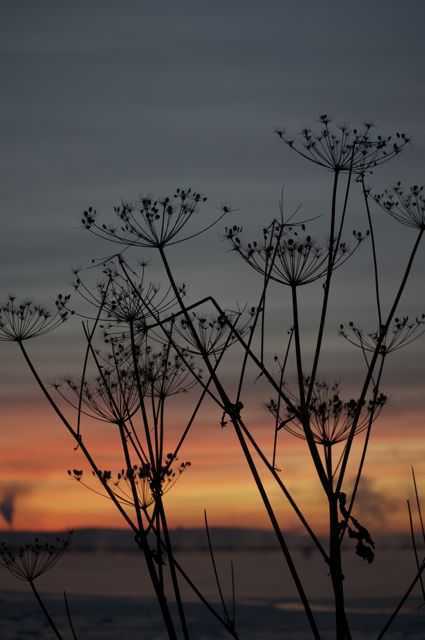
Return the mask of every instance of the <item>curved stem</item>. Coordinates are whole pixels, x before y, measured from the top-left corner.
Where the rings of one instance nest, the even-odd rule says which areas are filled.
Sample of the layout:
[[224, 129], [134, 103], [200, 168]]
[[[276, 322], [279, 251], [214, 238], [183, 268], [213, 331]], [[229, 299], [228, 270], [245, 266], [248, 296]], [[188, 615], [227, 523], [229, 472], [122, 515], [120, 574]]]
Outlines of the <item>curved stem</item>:
[[[349, 505], [347, 511], [346, 517], [344, 517], [344, 520], [347, 524], [348, 522], [354, 505], [362, 473], [368, 447], [374, 415], [374, 411], [372, 411], [369, 417], [369, 420], [366, 432], [365, 440], [356, 476]], [[373, 402], [376, 403], [378, 393], [379, 385], [382, 375], [385, 357], [382, 357], [373, 396]], [[341, 543], [345, 534], [347, 527], [343, 526], [340, 535], [340, 541]]]
[[377, 306], [378, 318], [378, 326], [381, 327], [382, 323], [382, 317], [380, 300], [379, 285], [379, 281], [376, 250], [375, 241], [375, 236], [372, 221], [367, 193], [364, 180], [364, 176], [362, 173], [362, 189], [364, 198], [368, 221], [371, 238], [372, 247], [372, 251], [374, 271], [375, 293]]
[[168, 524], [166, 518], [165, 511], [163, 506], [162, 497], [160, 496], [158, 501], [159, 503], [159, 513], [160, 515], [162, 528], [164, 535], [165, 546], [169, 562], [170, 572], [172, 582], [181, 624], [184, 640], [189, 640], [189, 634], [184, 609], [177, 577], [174, 556], [168, 528]]
[[77, 640], [77, 635], [76, 635], [72, 620], [67, 596], [65, 590], [64, 593], [64, 598], [67, 616], [71, 631], [74, 640]]
[[382, 640], [386, 632], [396, 617], [406, 601], [412, 591], [422, 575], [425, 569], [425, 563], [423, 563], [416, 575], [398, 604], [385, 625], [379, 634], [376, 640]]
[[315, 639], [320, 640], [320, 635], [307, 597], [283, 535], [271, 504], [243, 435], [239, 422], [239, 411], [230, 400], [221, 383], [198, 336], [192, 321], [185, 307], [167, 260], [163, 247], [159, 247], [161, 258], [169, 280], [177, 300], [194, 338], [209, 374], [212, 378], [225, 409], [230, 418], [244, 455], [272, 525], [303, 605]]
[[326, 494], [329, 492], [329, 485], [326, 475], [310, 425], [308, 406], [309, 400], [306, 400], [305, 393], [305, 382], [303, 373], [301, 347], [300, 330], [299, 323], [297, 294], [296, 287], [294, 284], [291, 288], [292, 297], [293, 319], [297, 372], [300, 401], [299, 420], [301, 421], [308, 446], [318, 476]]
[[269, 462], [259, 446], [241, 419], [240, 420], [240, 425], [243, 432], [268, 470], [269, 470], [276, 482], [284, 494], [288, 501], [322, 556], [325, 562], [328, 563], [329, 559], [322, 545], [315, 534], [298, 506], [285, 485], [279, 476], [273, 465]]
[[34, 595], [48, 622], [56, 636], [59, 640], [63, 640], [63, 637], [58, 630], [45, 605], [44, 604], [36, 588], [33, 580], [28, 580]]
[[[136, 487], [134, 477], [130, 474], [129, 478], [138, 526], [138, 534], [141, 548], [142, 548], [152, 584], [155, 590], [157, 598], [170, 639], [178, 640], [175, 630], [164, 592], [162, 580], [159, 578], [155, 568], [151, 551], [143, 524], [141, 511]], [[122, 423], [118, 424], [127, 469], [132, 469], [132, 465], [126, 439], [125, 431]]]
[[90, 465], [92, 469], [116, 507], [124, 519], [133, 531], [137, 534], [137, 528], [120, 504], [113, 492], [108, 485], [103, 479], [99, 470], [91, 455], [80, 436], [65, 417], [47, 390], [32, 362], [28, 355], [23, 343], [19, 342], [19, 346], [26, 362], [29, 368], [46, 399], [68, 431], [75, 440]]
[[324, 286], [324, 294], [318, 333], [315, 352], [310, 378], [309, 388], [307, 396], [307, 405], [310, 402], [313, 392], [321, 350], [328, 305], [331, 281], [334, 263], [334, 255], [336, 211], [336, 202], [339, 176], [339, 172], [335, 171], [331, 206], [330, 241], [326, 280]]
[[[40, 388], [53, 409], [67, 429], [77, 442], [81, 450], [107, 493], [122, 516], [133, 531], [137, 534], [142, 533], [127, 514], [106, 482], [103, 480], [102, 475], [81, 438], [72, 427], [60, 410], [50, 395], [32, 363], [21, 341], [20, 341], [19, 346], [26, 361]], [[165, 624], [171, 640], [177, 640], [170, 614], [164, 598], [164, 603], [158, 598]], [[156, 594], [158, 594], [157, 579], [150, 551], [146, 545], [145, 554], [148, 568]], [[142, 543], [144, 541], [142, 534]]]
[[145, 405], [145, 396], [141, 381], [139, 367], [137, 357], [138, 349], [135, 340], [134, 328], [133, 321], [129, 323], [130, 330], [131, 352], [132, 353], [133, 365], [136, 381], [137, 389], [140, 401], [140, 409], [142, 414], [142, 418], [150, 461], [153, 470], [156, 470], [156, 460], [153, 449], [152, 444], [148, 418]]
[[358, 410], [353, 422], [350, 433], [348, 437], [337, 485], [336, 492], [340, 492], [346, 469], [361, 410], [364, 401], [372, 378], [381, 347], [388, 331], [388, 329], [396, 311], [401, 297], [407, 282], [414, 260], [425, 230], [425, 229], [420, 229], [409, 258], [403, 277], [386, 321], [381, 330], [376, 345], [362, 389], [358, 404]]
[[329, 499], [330, 554], [330, 572], [334, 594], [335, 610], [336, 634], [337, 640], [351, 640], [351, 636], [345, 611], [345, 603], [343, 583], [344, 579], [342, 568], [341, 548], [340, 544], [339, 535], [338, 499], [334, 492]]

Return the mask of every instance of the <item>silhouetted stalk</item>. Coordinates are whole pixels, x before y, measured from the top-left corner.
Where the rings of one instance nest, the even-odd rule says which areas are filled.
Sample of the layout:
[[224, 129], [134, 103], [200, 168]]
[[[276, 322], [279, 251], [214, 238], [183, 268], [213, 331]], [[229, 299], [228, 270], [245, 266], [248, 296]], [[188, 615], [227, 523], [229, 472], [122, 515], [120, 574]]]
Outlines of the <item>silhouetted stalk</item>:
[[53, 620], [43, 602], [36, 588], [33, 580], [28, 580], [34, 595], [48, 622], [54, 633], [59, 640], [63, 640], [63, 637], [58, 630]]
[[80, 435], [79, 436], [62, 413], [59, 408], [50, 395], [32, 363], [23, 345], [22, 341], [17, 342], [32, 374], [46, 399], [68, 431], [76, 441], [99, 481], [100, 481], [105, 490], [124, 519], [133, 531], [137, 534], [137, 528], [123, 508], [108, 485], [104, 480], [100, 472], [91, 455], [85, 445]]
[[85, 382], [86, 372], [90, 350], [91, 343], [101, 315], [109, 288], [111, 284], [111, 279], [109, 279], [102, 297], [94, 323], [91, 332], [89, 332], [88, 323], [86, 327], [82, 321], [83, 330], [87, 338], [87, 344], [83, 363], [81, 379], [77, 417], [77, 436], [80, 437], [80, 426], [81, 420], [84, 380]]
[[[256, 327], [259, 319], [260, 313], [263, 313], [265, 302], [266, 293], [268, 282], [264, 284], [262, 292], [259, 303], [256, 309], [255, 314], [248, 338], [248, 345], [251, 346], [254, 336]], [[237, 403], [240, 399], [248, 360], [248, 351], [245, 350], [243, 356], [240, 372], [238, 387], [236, 397]], [[235, 331], [232, 327], [231, 332]]]
[[229, 628], [227, 621], [216, 611], [205, 597], [196, 586], [190, 578], [183, 568], [175, 558], [174, 563], [177, 570], [193, 591], [199, 599], [216, 619], [219, 621], [230, 635], [237, 640], [239, 640], [239, 637], [234, 628]]
[[145, 396], [141, 381], [138, 361], [137, 359], [138, 349], [135, 342], [134, 324], [131, 320], [129, 323], [131, 347], [131, 350], [133, 362], [133, 366], [137, 388], [140, 400], [140, 407], [148, 450], [150, 462], [155, 472], [156, 468], [156, 461], [152, 445], [151, 438], [149, 421], [144, 402], [144, 396]]
[[[88, 362], [89, 355], [90, 351], [90, 344], [94, 334], [96, 327], [97, 322], [100, 316], [101, 309], [100, 307], [98, 316], [90, 334], [90, 338], [87, 342], [83, 364], [81, 377], [79, 398], [78, 402], [77, 421], [77, 435], [80, 436], [81, 419], [84, 383], [86, 377], [86, 373]], [[88, 333], [88, 325], [86, 329], [83, 322], [82, 322], [83, 328], [86, 334]]]
[[[207, 383], [203, 385], [203, 389], [201, 394], [190, 417], [182, 434], [173, 452], [173, 459], [176, 457], [194, 421], [207, 392], [209, 386], [211, 382], [211, 376]], [[216, 369], [219, 363], [219, 360], [214, 367]]]
[[[238, 640], [238, 635], [233, 627], [229, 627], [228, 623], [214, 608], [196, 586], [189, 576], [173, 555], [173, 563], [176, 570], [198, 598], [205, 606], [208, 610], [223, 626], [228, 633], [234, 638]], [[166, 552], [167, 550], [165, 542], [161, 540], [162, 546]], [[154, 528], [152, 518], [148, 525], [152, 528]], [[147, 517], [149, 521], [149, 516], [147, 516]]]
[[[211, 301], [214, 305], [214, 301], [211, 297], [207, 297], [186, 307], [178, 313], [174, 313], [171, 317], [164, 319], [160, 319], [159, 315], [140, 297], [140, 294], [132, 281], [123, 261], [120, 261], [120, 265], [135, 293], [138, 296], [145, 307], [155, 318], [155, 323], [146, 327], [147, 330], [159, 327], [162, 329], [173, 347], [179, 355], [186, 367], [190, 370], [197, 381], [216, 404], [218, 404], [223, 411], [224, 408], [220, 401], [209, 388], [211, 381], [210, 377], [208, 384], [203, 383], [201, 378], [196, 373], [190, 365], [180, 348], [164, 328], [164, 325], [171, 320], [175, 319], [179, 315], [184, 315], [185, 317], [189, 310], [195, 309], [206, 302]], [[220, 310], [220, 314], [225, 316], [224, 312], [215, 304], [214, 306]], [[226, 322], [232, 329], [234, 331], [233, 325], [226, 320]], [[218, 361], [213, 368], [218, 368]], [[234, 335], [238, 336], [239, 335], [236, 331]], [[191, 322], [189, 326], [193, 326]]]
[[220, 599], [222, 605], [225, 618], [230, 622], [231, 620], [224, 599], [219, 578], [216, 564], [212, 544], [209, 529], [206, 510], [204, 510], [204, 518], [207, 537], [210, 556], [214, 574], [217, 587]]
[[233, 625], [235, 628], [236, 624], [236, 606], [235, 585], [235, 579], [233, 561], [231, 560], [231, 571], [232, 593], [232, 617]]
[[[321, 544], [306, 520], [298, 506], [295, 502], [274, 468], [267, 459], [263, 452], [244, 424], [240, 419], [240, 426], [259, 456], [278, 484], [313, 541], [326, 562], [328, 562], [328, 558], [326, 553]], [[261, 363], [247, 344], [234, 329], [233, 325], [228, 321], [226, 321], [232, 332], [242, 345], [245, 351], [261, 371], [267, 378], [279, 395], [280, 387], [276, 383], [266, 368]], [[216, 301], [212, 297], [208, 297], [190, 306], [191, 309], [195, 308], [209, 300], [220, 314], [224, 313]], [[283, 394], [280, 395], [291, 408], [292, 401]], [[212, 396], [213, 400], [218, 403], [218, 400]], [[208, 385], [212, 378], [210, 377]], [[182, 315], [185, 312], [181, 311]], [[223, 410], [223, 405], [220, 405]]]
[[386, 633], [389, 628], [401, 609], [413, 590], [425, 569], [425, 561], [421, 566], [415, 577], [409, 586], [398, 604], [381, 631], [378, 636], [376, 640], [382, 640]]
[[418, 249], [424, 232], [425, 228], [421, 228], [415, 242], [411, 253], [400, 285], [384, 326], [382, 328], [374, 350], [364, 382], [359, 400], [358, 409], [351, 428], [347, 441], [346, 447], [341, 465], [341, 469], [337, 485], [336, 492], [340, 492], [353, 442], [356, 432], [357, 425], [361, 410], [364, 401], [372, 379], [377, 359], [380, 353], [382, 344], [398, 306], [400, 299], [405, 287]]
[[416, 479], [414, 470], [413, 465], [411, 468], [414, 487], [415, 496], [418, 513], [421, 527], [421, 530], [424, 543], [425, 541], [425, 532], [423, 520], [422, 515], [422, 511], [419, 496]]
[[[138, 531], [139, 543], [144, 553], [148, 569], [155, 592], [157, 596], [168, 632], [174, 632], [172, 619], [169, 612], [164, 591], [163, 569], [160, 560], [160, 548], [158, 558], [159, 562], [157, 574], [154, 566], [151, 551], [148, 544], [146, 532], [144, 528], [141, 508], [140, 508], [134, 476], [130, 474], [129, 479], [138, 526]], [[124, 420], [119, 420], [117, 423], [120, 434], [122, 447], [128, 470], [132, 470], [132, 465], [127, 443], [127, 433]], [[88, 340], [89, 347], [100, 375], [103, 380], [112, 404], [119, 413], [114, 397], [111, 393], [102, 368], [94, 351], [90, 339], [86, 331], [86, 336]], [[153, 468], [159, 470], [160, 463], [158, 462]], [[143, 407], [143, 395], [140, 399], [141, 404]]]
[[[277, 445], [279, 425], [279, 420], [281, 401], [281, 396], [279, 395], [278, 397], [275, 424], [274, 438], [273, 447], [272, 464], [273, 468], [276, 468]], [[282, 388], [284, 383], [284, 372], [285, 372], [289, 354], [292, 341], [294, 333], [293, 325], [290, 330], [290, 335], [286, 349], [284, 359], [282, 364], [280, 373], [279, 384], [280, 388]]]
[[312, 630], [314, 638], [320, 640], [320, 635], [311, 609], [310, 604], [300, 580], [290, 553], [268, 497], [260, 478], [239, 426], [237, 417], [232, 415], [233, 411], [230, 412], [230, 417], [234, 427], [245, 458], [247, 462], [257, 487], [284, 556], [293, 580], [304, 608]]
[[[295, 412], [296, 408], [293, 403], [290, 397], [286, 395], [276, 382], [273, 377], [264, 365], [255, 354], [252, 350], [250, 346], [236, 330], [230, 321], [224, 317], [224, 320], [235, 338], [238, 341], [262, 374], [267, 380], [275, 391], [284, 400], [288, 407]], [[185, 308], [184, 306], [180, 313], [186, 317], [185, 315], [188, 311], [208, 302], [210, 302], [221, 315], [225, 316], [225, 313], [220, 306], [212, 296], [208, 296]], [[221, 402], [210, 392], [208, 392], [211, 398], [218, 404]], [[155, 326], [160, 326], [166, 321], [160, 322], [158, 321]], [[176, 317], [177, 313], [172, 316]], [[195, 331], [194, 327], [192, 330]]]
[[[415, 537], [411, 508], [409, 499], [407, 501], [407, 506], [408, 510], [409, 522], [413, 551], [414, 553], [415, 561], [418, 572], [420, 571], [420, 564], [418, 552]], [[424, 586], [422, 578], [422, 575], [420, 575], [420, 585], [424, 602], [425, 600], [425, 593]]]
[[[370, 438], [377, 398], [379, 391], [379, 386], [382, 376], [385, 359], [385, 355], [382, 355], [376, 383], [374, 389], [373, 400], [372, 400], [374, 409], [370, 414], [361, 456], [355, 480], [351, 494], [350, 501], [347, 509], [347, 513], [343, 522], [348, 523], [355, 501], [362, 473]], [[340, 535], [340, 541], [341, 543], [345, 534], [347, 527], [343, 525]]]
[[272, 507], [244, 438], [238, 420], [240, 414], [228, 397], [209, 361], [208, 355], [205, 351], [198, 337], [189, 314], [186, 310], [183, 303], [180, 292], [175, 282], [174, 277], [169, 266], [163, 247], [159, 245], [158, 249], [160, 253], [162, 261], [175, 296], [188, 324], [191, 329], [193, 337], [196, 342], [204, 362], [223, 402], [225, 411], [229, 416], [234, 427], [235, 432], [266, 510], [274, 530], [304, 608], [312, 630], [314, 637], [319, 640], [320, 636], [308, 599], [306, 595], [280, 528]]
[[161, 462], [160, 449], [159, 421], [159, 407], [157, 412], [157, 409], [155, 405], [155, 394], [154, 383], [153, 380], [151, 384], [150, 395], [150, 399], [152, 418], [153, 425], [152, 426], [154, 438], [154, 444], [155, 460], [156, 462], [155, 467], [159, 470]]
[[350, 169], [349, 167], [347, 182], [345, 191], [344, 200], [339, 228], [335, 245], [335, 256], [341, 240], [347, 209], [349, 195], [353, 173], [352, 169], [353, 165], [353, 161], [355, 148], [355, 145], [353, 145], [352, 157], [351, 158]]
[[177, 605], [181, 625], [184, 639], [189, 640], [189, 634], [184, 609], [177, 577], [173, 552], [164, 508], [161, 495], [158, 499], [158, 508], [161, 520], [162, 529], [164, 537], [165, 547], [169, 563], [170, 574]]
[[[168, 606], [165, 594], [163, 581], [158, 575], [155, 569], [154, 563], [144, 527], [137, 491], [134, 478], [132, 474], [130, 474], [129, 480], [132, 493], [138, 526], [138, 541], [143, 551], [150, 578], [155, 591], [167, 631], [169, 635], [170, 639], [177, 639], [173, 621]], [[118, 424], [125, 461], [128, 469], [132, 469], [132, 464], [127, 444], [125, 431], [121, 422]], [[159, 563], [161, 558], [158, 558]]]
[[331, 207], [330, 236], [330, 241], [328, 260], [328, 265], [326, 278], [324, 286], [324, 293], [321, 311], [319, 326], [313, 363], [309, 381], [309, 387], [306, 401], [307, 405], [310, 403], [313, 391], [317, 372], [321, 350], [328, 305], [331, 281], [334, 263], [334, 251], [333, 249], [335, 241], [334, 235], [335, 233], [336, 211], [336, 203], [339, 175], [339, 171], [335, 168], [333, 187]]
[[[252, 436], [242, 420], [240, 420], [241, 427], [259, 456], [278, 484], [316, 546], [327, 564], [329, 559], [324, 549], [284, 484], [274, 468], [267, 459], [263, 452]], [[204, 395], [208, 392], [216, 403], [223, 409], [223, 405], [207, 390], [212, 380], [212, 374], [206, 384], [199, 380], [199, 382], [204, 389], [183, 434], [174, 451], [174, 457], [176, 456], [188, 432], [203, 399]], [[225, 313], [213, 298], [207, 297], [187, 307], [186, 311], [196, 308], [208, 301], [212, 303], [221, 316]], [[256, 361], [256, 364], [260, 364], [256, 357], [244, 341], [241, 339], [245, 352]], [[281, 388], [275, 382], [265, 368], [264, 373], [274, 385], [277, 391]], [[238, 333], [230, 322], [226, 320], [228, 326], [235, 337], [240, 338]], [[224, 352], [223, 352], [213, 368], [215, 373]], [[156, 325], [160, 327], [162, 323], [158, 320]], [[180, 313], [184, 315], [185, 311], [183, 307]], [[291, 400], [285, 398], [290, 406]], [[293, 334], [293, 329], [291, 329], [291, 339]], [[178, 351], [178, 345], [173, 345]], [[126, 267], [122, 264], [124, 271]], [[196, 331], [193, 327], [192, 331]]]
[[156, 504], [154, 522], [156, 519], [156, 528], [154, 528], [155, 535], [156, 539], [156, 551], [155, 562], [157, 566], [157, 572], [160, 588], [164, 598], [165, 598], [164, 566], [163, 563], [161, 545], [161, 523], [159, 509]]
[[300, 403], [302, 410], [305, 406], [304, 377], [302, 363], [302, 359], [300, 337], [300, 332], [296, 286], [292, 284], [291, 289], [292, 301], [293, 319], [294, 335], [296, 359], [298, 385], [299, 391]]
[[77, 640], [77, 638], [74, 627], [72, 622], [72, 618], [70, 612], [68, 601], [65, 590], [64, 592], [64, 598], [67, 616], [71, 631], [74, 640]]
[[[256, 309], [247, 344], [248, 349], [244, 349], [243, 359], [241, 367], [236, 402], [240, 400], [244, 378], [251, 346], [260, 314], [262, 323], [261, 328], [261, 338], [260, 361], [264, 369], [264, 356], [263, 352], [264, 334], [264, 322], [266, 298], [268, 287], [270, 283], [272, 269], [275, 262], [280, 241], [284, 232], [285, 224], [282, 219], [271, 258], [267, 254], [264, 272], [263, 286], [259, 303]], [[235, 331], [228, 321], [228, 325], [233, 333]], [[274, 220], [272, 224], [274, 225]]]
[[51, 397], [33, 365], [23, 345], [22, 341], [18, 341], [19, 346], [30, 369], [47, 400], [72, 436], [73, 436], [99, 480], [118, 510], [135, 533], [139, 534], [145, 556], [147, 566], [151, 579], [163, 616], [165, 624], [171, 640], [177, 639], [170, 614], [158, 588], [158, 581], [149, 547], [147, 541], [144, 537], [144, 530], [136, 527], [123, 508], [108, 485], [103, 479], [101, 474], [98, 468], [84, 444], [81, 438], [72, 427], [67, 420]]
[[305, 381], [303, 372], [300, 335], [300, 331], [298, 313], [298, 306], [296, 286], [292, 284], [291, 288], [293, 316], [294, 338], [295, 346], [298, 384], [300, 399], [300, 420], [303, 426], [304, 432], [311, 456], [316, 469], [317, 474], [326, 493], [328, 492], [328, 485], [324, 469], [310, 425], [308, 410], [308, 406], [306, 402], [304, 385]]
[[159, 421], [160, 421], [159, 448], [159, 461], [163, 461], [164, 447], [164, 436], [165, 414], [165, 395], [160, 398]]
[[351, 637], [345, 612], [345, 605], [343, 583], [344, 578], [342, 568], [341, 548], [339, 534], [338, 496], [333, 492], [333, 477], [334, 473], [332, 459], [332, 443], [326, 443], [324, 449], [324, 453], [329, 487], [328, 492], [329, 524], [329, 565], [332, 584], [334, 595], [335, 609], [336, 635], [337, 640], [349, 640]]
[[330, 562], [326, 553], [326, 552], [298, 506], [278, 474], [277, 470], [270, 463], [241, 419], [239, 421], [242, 430], [245, 435], [266, 467], [270, 472], [296, 514], [319, 551], [326, 563]]
[[337, 640], [350, 640], [351, 638], [345, 612], [345, 607], [343, 583], [344, 578], [342, 570], [341, 551], [339, 536], [338, 497], [333, 493], [328, 496], [329, 510], [330, 544], [329, 555], [330, 559], [329, 564], [334, 596], [335, 608], [336, 636]]
[[[266, 294], [269, 282], [270, 282], [270, 277], [284, 230], [285, 226], [283, 222], [282, 222], [279, 228], [279, 232], [275, 241], [275, 245], [271, 258], [267, 253], [264, 274], [264, 282], [260, 308], [261, 310], [261, 321], [260, 344], [260, 359], [263, 364], [264, 360], [264, 346], [265, 324], [265, 314]], [[273, 238], [273, 233], [275, 226], [275, 220], [272, 224], [271, 238]]]
[[[165, 541], [161, 541], [159, 532], [160, 526], [156, 526], [156, 530], [160, 544], [164, 546], [170, 561], [170, 572], [183, 631], [185, 638], [189, 638], [188, 630], [176, 574], [175, 573], [175, 567], [179, 571], [184, 578], [200, 599], [225, 627], [228, 632], [234, 637], [238, 637], [234, 631], [229, 628], [227, 621], [225, 621], [217, 614], [176, 561], [173, 555], [171, 541], [169, 536], [165, 513], [163, 507], [161, 497], [158, 512], [160, 514]], [[208, 391], [212, 376], [210, 376], [208, 382], [202, 385], [203, 389], [200, 397], [181, 437], [174, 451], [173, 458], [174, 460], [196, 416], [204, 397]], [[126, 271], [125, 266], [122, 262], [121, 266], [138, 296], [140, 295]], [[131, 341], [133, 355], [135, 352], [134, 328], [131, 327]], [[224, 351], [218, 358], [213, 368], [213, 372], [215, 372], [221, 360]], [[179, 351], [177, 346], [173, 341], [170, 335], [168, 344], [174, 346]], [[164, 323], [158, 320], [158, 326], [163, 327]], [[138, 386], [141, 391], [140, 376]], [[153, 407], [153, 414], [156, 415], [155, 407]], [[145, 413], [147, 423], [148, 419]]]
[[376, 249], [375, 242], [375, 236], [372, 221], [367, 193], [364, 178], [363, 172], [361, 176], [362, 189], [368, 221], [371, 239], [372, 247], [372, 251], [374, 272], [375, 292], [378, 316], [378, 326], [381, 327], [382, 323], [382, 318], [380, 298], [379, 287], [379, 282], [378, 269]]

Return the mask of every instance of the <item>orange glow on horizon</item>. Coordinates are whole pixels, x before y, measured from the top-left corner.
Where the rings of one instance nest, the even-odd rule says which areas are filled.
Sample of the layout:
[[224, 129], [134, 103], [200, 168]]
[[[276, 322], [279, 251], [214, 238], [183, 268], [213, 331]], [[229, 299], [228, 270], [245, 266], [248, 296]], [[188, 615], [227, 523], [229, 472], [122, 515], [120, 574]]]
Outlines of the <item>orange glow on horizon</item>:
[[[83, 468], [91, 480], [90, 470], [80, 451], [74, 449], [75, 443], [47, 406], [42, 403], [22, 406], [19, 410], [9, 406], [2, 414], [3, 427], [0, 454], [0, 502], [10, 490], [14, 495], [13, 528], [17, 530], [33, 529], [48, 530], [87, 527], [120, 527], [126, 525], [109, 500], [92, 493], [68, 476], [67, 469]], [[165, 498], [171, 527], [202, 527], [205, 508], [212, 526], [235, 526], [269, 528], [268, 520], [231, 426], [222, 429], [215, 413], [213, 419], [203, 416], [195, 426], [179, 456], [179, 461], [190, 460], [191, 464]], [[407, 532], [406, 499], [412, 495], [411, 465], [416, 466], [419, 488], [425, 484], [421, 475], [425, 449], [421, 433], [422, 417], [413, 413], [403, 424], [409, 424], [409, 432], [400, 429], [400, 416], [381, 418], [373, 434], [365, 466], [365, 494], [359, 497], [359, 509], [363, 508], [362, 521], [369, 521], [375, 527]], [[311, 523], [320, 531], [325, 529], [326, 515], [320, 490], [313, 477], [305, 443], [284, 433], [278, 465], [282, 468], [281, 477]], [[99, 467], [119, 470], [123, 465], [116, 452], [114, 432], [109, 425], [95, 425], [88, 440], [97, 452]], [[259, 468], [284, 529], [300, 528], [286, 502], [264, 472], [260, 463]], [[0, 528], [6, 531], [8, 523], [2, 518]], [[354, 468], [350, 468], [347, 478], [353, 478]], [[377, 512], [372, 512], [375, 499]]]

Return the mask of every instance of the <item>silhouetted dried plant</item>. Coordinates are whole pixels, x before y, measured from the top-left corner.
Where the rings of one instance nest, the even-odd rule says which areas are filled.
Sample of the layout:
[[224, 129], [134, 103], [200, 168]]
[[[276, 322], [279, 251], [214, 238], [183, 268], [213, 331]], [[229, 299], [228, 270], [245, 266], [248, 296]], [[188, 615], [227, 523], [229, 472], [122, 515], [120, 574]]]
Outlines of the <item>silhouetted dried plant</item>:
[[[248, 466], [309, 623], [312, 637], [319, 640], [323, 637], [286, 536], [286, 521], [276, 509], [274, 497], [282, 494], [324, 562], [324, 577], [329, 576], [334, 602], [334, 627], [336, 640], [353, 640], [343, 591], [350, 576], [345, 576], [342, 544], [346, 535], [355, 541], [357, 555], [369, 563], [374, 559], [374, 538], [353, 513], [373, 427], [387, 400], [380, 388], [386, 356], [419, 338], [424, 332], [425, 315], [409, 320], [398, 308], [425, 230], [425, 204], [421, 187], [414, 186], [406, 194], [400, 184], [376, 197], [365, 184], [365, 176], [399, 155], [410, 139], [404, 134], [376, 136], [371, 122], [357, 128], [333, 124], [327, 115], [321, 115], [317, 128], [304, 128], [297, 140], [282, 130], [276, 132], [290, 150], [332, 173], [332, 194], [324, 243], [307, 232], [307, 220], [296, 220], [295, 213], [285, 219], [281, 202], [279, 218], [264, 226], [260, 241], [246, 243], [241, 240], [242, 226], [229, 224], [224, 231], [235, 253], [258, 274], [259, 298], [247, 313], [225, 310], [211, 295], [189, 304], [185, 290], [169, 260], [168, 247], [196, 238], [232, 211], [225, 205], [212, 222], [192, 227], [206, 198], [195, 190], [178, 188], [171, 197], [153, 198], [144, 195], [115, 207], [116, 224], [102, 223], [93, 206], [82, 212], [82, 226], [90, 232], [123, 248], [117, 255], [90, 265], [101, 269], [101, 281], [93, 288], [85, 282], [80, 269], [74, 269], [74, 287], [90, 310], [77, 311], [83, 318], [85, 354], [79, 375], [67, 377], [55, 387], [71, 407], [73, 419], [68, 419], [41, 379], [23, 343], [28, 339], [56, 328], [70, 315], [68, 296], [58, 296], [54, 316], [30, 302], [18, 304], [13, 297], [0, 308], [0, 339], [16, 341], [44, 394], [91, 467], [90, 483], [82, 468], [67, 472], [73, 479], [110, 500], [133, 533], [144, 558], [169, 639], [191, 637], [180, 589], [180, 579], [184, 579], [231, 637], [237, 638], [234, 610], [231, 614], [222, 595], [207, 520], [206, 525], [211, 559], [223, 609], [221, 613], [206, 599], [176, 560], [163, 497], [190, 463], [178, 461], [206, 396], [217, 409], [217, 425], [232, 429]], [[341, 397], [339, 383], [327, 384], [324, 344], [335, 272], [346, 264], [366, 237], [371, 246], [377, 329], [366, 333], [353, 322], [340, 326], [340, 334], [361, 350], [367, 367], [357, 377], [356, 390], [347, 401]], [[280, 458], [290, 453], [280, 447], [283, 430], [304, 441], [315, 472], [318, 490], [326, 501], [327, 542], [323, 542], [286, 484], [287, 474], [279, 471]], [[400, 223], [418, 230], [399, 285], [391, 297], [386, 291], [388, 312], [384, 313], [382, 288], [371, 206], [375, 203]], [[122, 461], [118, 475], [97, 464], [96, 453], [88, 448], [86, 417], [113, 424]], [[250, 419], [250, 400], [254, 394], [251, 374], [271, 400], [263, 404], [273, 416], [271, 454], [260, 442], [255, 421]], [[136, 270], [122, 254], [131, 248], [154, 250], [160, 258], [166, 280], [165, 287], [146, 282], [144, 256]], [[366, 232], [354, 231], [352, 248], [342, 239], [349, 219], [349, 203], [353, 190], [358, 188], [366, 209]], [[301, 300], [315, 288], [320, 292], [317, 329], [312, 342], [302, 332]], [[173, 417], [174, 434], [171, 438], [168, 427], [175, 395], [192, 390], [192, 404], [177, 436]], [[269, 341], [269, 298], [280, 287], [290, 298], [284, 305], [282, 294], [274, 297], [273, 315], [284, 309], [278, 323], [282, 331], [290, 330], [281, 345]], [[230, 385], [225, 371], [228, 348], [232, 346], [231, 365], [239, 371]], [[419, 580], [425, 564], [418, 562], [414, 585]], [[170, 594], [177, 602], [177, 616], [169, 605]], [[394, 619], [397, 609], [380, 634], [380, 639]], [[296, 372], [288, 384], [287, 367]], [[272, 485], [264, 481], [264, 471], [271, 475]], [[347, 469], [354, 470], [354, 481], [348, 478]]]

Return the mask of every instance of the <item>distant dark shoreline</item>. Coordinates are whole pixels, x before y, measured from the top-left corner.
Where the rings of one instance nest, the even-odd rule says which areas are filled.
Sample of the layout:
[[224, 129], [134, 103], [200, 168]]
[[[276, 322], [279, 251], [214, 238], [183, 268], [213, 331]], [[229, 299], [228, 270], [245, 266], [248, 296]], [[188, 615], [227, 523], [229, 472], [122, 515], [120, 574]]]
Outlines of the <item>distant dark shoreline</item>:
[[[101, 528], [89, 527], [74, 530], [69, 550], [80, 551], [100, 551], [131, 552], [135, 550], [134, 536], [128, 530], [115, 528]], [[216, 527], [210, 527], [210, 533], [215, 550], [227, 551], [232, 550], [272, 551], [276, 549], [276, 541], [273, 532], [260, 529]], [[204, 529], [194, 528], [175, 528], [171, 533], [175, 550], [194, 551], [208, 551], [207, 537]], [[0, 541], [14, 547], [33, 541], [36, 537], [42, 542], [50, 542], [55, 540], [57, 536], [64, 536], [65, 531], [21, 531], [5, 530], [0, 532]], [[411, 541], [408, 535], [400, 534], [381, 534], [376, 536], [376, 544], [383, 549], [405, 549], [411, 547]], [[289, 545], [302, 551], [307, 555], [315, 549], [310, 540], [305, 536], [296, 532], [288, 532], [285, 537]]]

